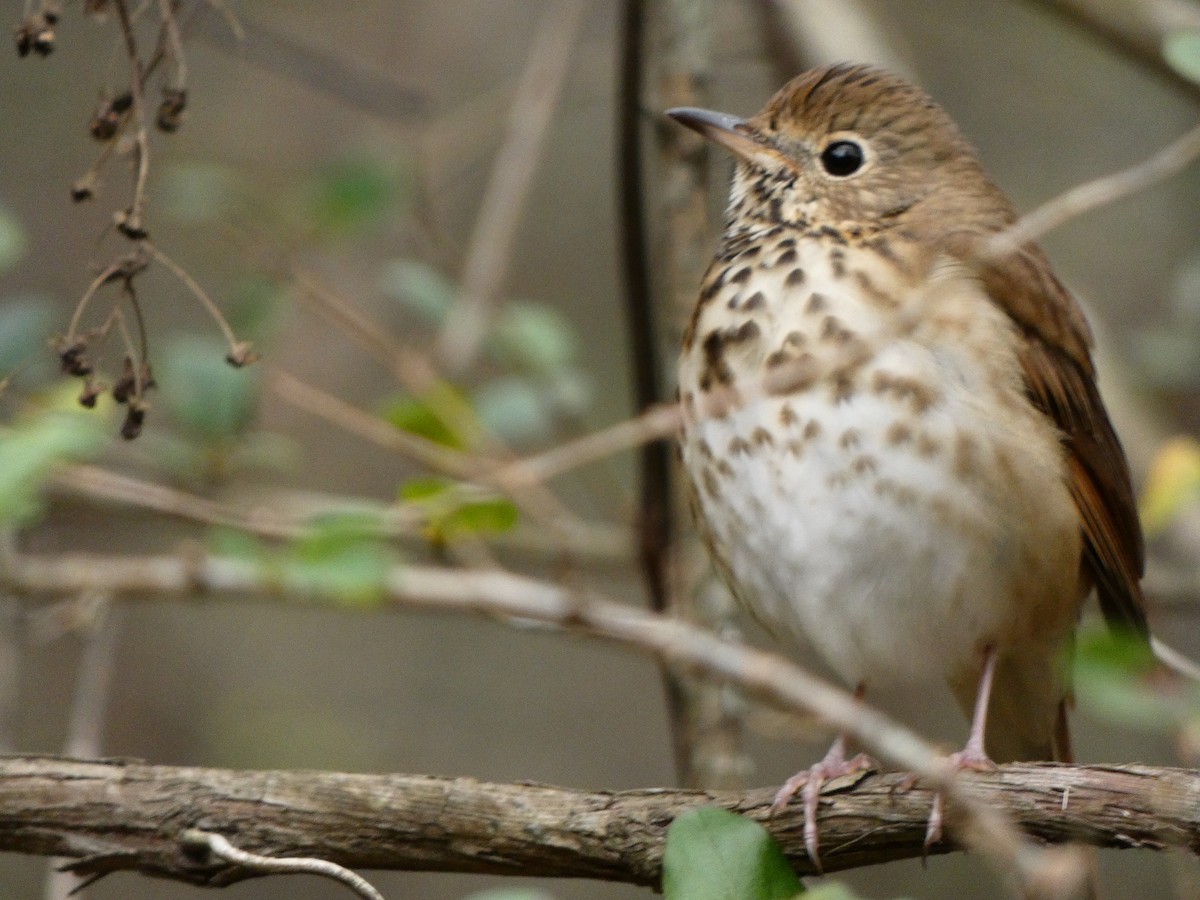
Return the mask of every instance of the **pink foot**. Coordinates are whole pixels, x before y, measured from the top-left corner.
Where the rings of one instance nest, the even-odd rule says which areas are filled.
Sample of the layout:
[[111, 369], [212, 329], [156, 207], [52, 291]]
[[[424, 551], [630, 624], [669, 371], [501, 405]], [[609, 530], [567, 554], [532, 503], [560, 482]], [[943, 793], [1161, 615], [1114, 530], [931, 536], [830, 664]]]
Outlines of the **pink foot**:
[[800, 772], [788, 779], [777, 792], [770, 807], [771, 815], [782, 811], [796, 794], [801, 794], [804, 814], [803, 833], [807, 852], [817, 870], [822, 871], [818, 848], [817, 812], [821, 790], [824, 783], [830, 780], [879, 768], [878, 763], [866, 754], [859, 754], [848, 760], [845, 757], [845, 740], [840, 736], [830, 748], [825, 757], [805, 771]]
[[[966, 770], [985, 772], [995, 770], [998, 766], [979, 748], [969, 743], [966, 748], [949, 756], [948, 761], [955, 772]], [[924, 849], [928, 849], [942, 840], [944, 819], [944, 796], [940, 791], [935, 794], [924, 841]]]

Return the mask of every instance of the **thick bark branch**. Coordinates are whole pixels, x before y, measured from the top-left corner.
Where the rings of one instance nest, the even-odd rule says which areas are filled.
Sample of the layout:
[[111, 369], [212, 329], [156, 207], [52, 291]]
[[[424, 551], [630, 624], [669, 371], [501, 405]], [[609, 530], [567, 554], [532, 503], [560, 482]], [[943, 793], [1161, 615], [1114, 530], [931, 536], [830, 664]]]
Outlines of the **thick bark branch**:
[[[0, 851], [67, 857], [67, 869], [88, 877], [125, 869], [207, 886], [223, 886], [257, 874], [202, 855], [182, 838], [189, 828], [224, 835], [236, 848], [265, 855], [318, 857], [352, 868], [462, 872], [597, 879], [657, 885], [666, 828], [680, 811], [715, 803], [767, 823], [800, 873], [812, 872], [803, 847], [801, 814], [793, 808], [767, 821], [770, 791], [712, 792], [661, 790], [592, 792], [532, 784], [500, 784], [429, 776], [369, 775], [304, 771], [246, 771], [155, 766], [119, 760], [97, 761], [28, 756], [0, 758]], [[964, 787], [977, 799], [1010, 812], [1031, 835], [1052, 842], [1075, 840], [1103, 847], [1200, 850], [1200, 772], [1139, 766], [1079, 767], [1051, 764], [1013, 764], [991, 773], [963, 773]], [[827, 872], [921, 855], [931, 797], [926, 788], [903, 789], [900, 775], [869, 775], [823, 796], [819, 815], [823, 864]]]

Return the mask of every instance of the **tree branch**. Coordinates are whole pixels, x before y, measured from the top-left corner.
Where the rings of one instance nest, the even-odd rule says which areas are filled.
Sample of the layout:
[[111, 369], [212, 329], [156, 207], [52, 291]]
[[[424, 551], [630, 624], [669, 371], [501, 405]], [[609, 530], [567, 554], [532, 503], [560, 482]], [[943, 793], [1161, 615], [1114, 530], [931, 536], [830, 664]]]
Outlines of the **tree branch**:
[[[802, 838], [802, 815], [797, 805], [769, 819], [770, 791], [714, 792], [658, 790], [595, 792], [532, 784], [486, 783], [467, 778], [294, 771], [242, 771], [145, 765], [128, 761], [25, 756], [0, 759], [0, 851], [67, 857], [69, 871], [90, 878], [125, 869], [206, 886], [221, 886], [263, 874], [196, 852], [191, 829], [227, 837], [241, 851], [275, 857], [313, 857], [351, 868], [481, 873], [550, 877], [578, 877], [657, 886], [667, 825], [683, 810], [713, 803], [765, 823], [799, 873], [813, 873]], [[1050, 842], [1077, 840], [1108, 848], [1200, 848], [1200, 772], [1140, 766], [1076, 767], [1053, 764], [1012, 764], [993, 772], [963, 774], [972, 792], [987, 804], [1008, 809], [1032, 835]], [[827, 872], [921, 855], [931, 796], [927, 788], [902, 789], [902, 775], [870, 775], [821, 797], [822, 859]], [[945, 844], [930, 852], [951, 852]]]

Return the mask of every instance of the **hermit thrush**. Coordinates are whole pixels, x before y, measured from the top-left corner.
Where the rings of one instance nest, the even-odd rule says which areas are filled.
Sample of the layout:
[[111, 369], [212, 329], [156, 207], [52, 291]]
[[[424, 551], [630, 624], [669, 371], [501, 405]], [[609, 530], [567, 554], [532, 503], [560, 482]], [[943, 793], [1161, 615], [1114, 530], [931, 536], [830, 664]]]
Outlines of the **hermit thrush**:
[[[1140, 587], [1144, 551], [1126, 461], [1097, 391], [1085, 317], [1034, 245], [997, 256], [987, 242], [1015, 221], [1015, 213], [947, 114], [920, 89], [891, 74], [864, 66], [836, 65], [799, 75], [750, 120], [691, 108], [671, 110], [669, 115], [733, 153], [736, 161], [726, 227], [684, 338], [678, 373], [685, 421], [681, 442], [697, 519], [716, 566], [739, 601], [774, 633], [805, 638], [850, 685], [946, 683], [973, 722], [959, 765], [984, 767], [996, 761], [1068, 759], [1066, 652], [1086, 594], [1094, 587], [1108, 619], [1142, 635], [1146, 630]], [[840, 739], [823, 761], [785, 786], [780, 802], [804, 785], [809, 851], [816, 858], [815, 818], [821, 780], [865, 763], [846, 759]]]

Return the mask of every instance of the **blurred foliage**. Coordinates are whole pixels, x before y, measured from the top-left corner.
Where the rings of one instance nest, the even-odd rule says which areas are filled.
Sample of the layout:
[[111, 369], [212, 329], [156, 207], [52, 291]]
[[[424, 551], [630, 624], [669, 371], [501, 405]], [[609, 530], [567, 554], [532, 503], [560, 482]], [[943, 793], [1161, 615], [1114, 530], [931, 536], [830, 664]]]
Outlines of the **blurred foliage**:
[[791, 868], [778, 844], [761, 825], [749, 819], [716, 807], [705, 807], [684, 812], [674, 820], [668, 830], [663, 862], [663, 893], [666, 900], [786, 900], [804, 894], [804, 888]]
[[77, 404], [76, 385], [64, 381], [0, 432], [0, 522], [11, 525], [26, 523], [40, 514], [44, 506], [41, 490], [56, 467], [65, 462], [88, 460], [96, 456], [109, 444], [114, 404], [110, 402], [98, 403], [95, 409], [84, 409]]
[[382, 603], [386, 595], [387, 579], [398, 559], [387, 541], [379, 516], [365, 511], [325, 515], [314, 520], [303, 535], [280, 546], [269, 545], [250, 534], [226, 528], [213, 529], [210, 539], [211, 549], [218, 555], [253, 564], [291, 596], [314, 601], [331, 601], [343, 607], [375, 607]]
[[404, 395], [391, 399], [385, 406], [383, 417], [397, 428], [457, 450], [464, 450], [477, 444], [480, 438], [480, 425], [469, 400], [458, 388], [445, 382], [435, 382], [420, 398]]
[[224, 360], [225, 345], [214, 336], [182, 335], [169, 340], [156, 358], [162, 359], [155, 369], [162, 404], [172, 429], [153, 429], [141, 438], [148, 454], [164, 471], [179, 481], [209, 483], [218, 481], [237, 471], [253, 467], [279, 470], [295, 462], [299, 451], [291, 438], [255, 429], [263, 392], [263, 372], [258, 366], [232, 367]]
[[331, 163], [306, 184], [302, 206], [306, 220], [314, 225], [318, 235], [329, 237], [355, 236], [380, 224], [411, 191], [410, 177], [406, 171], [376, 158], [363, 156], [355, 158], [344, 158]]
[[1093, 715], [1125, 728], [1168, 734], [1183, 728], [1193, 728], [1200, 719], [1200, 687], [1165, 671], [1157, 662], [1151, 649], [1143, 639], [1098, 625], [1082, 628], [1076, 641], [1073, 671], [1075, 695], [1080, 708]]
[[1189, 436], [1180, 436], [1164, 442], [1157, 450], [1147, 474], [1139, 508], [1142, 523], [1147, 536], [1154, 536], [1168, 527], [1182, 511], [1200, 500], [1200, 441]]
[[1163, 43], [1163, 56], [1167, 63], [1177, 72], [1190, 80], [1200, 82], [1200, 32], [1187, 30], [1169, 33]]
[[399, 494], [401, 500], [421, 510], [424, 520], [424, 533], [430, 541], [441, 544], [465, 537], [484, 537], [507, 532], [516, 526], [519, 516], [516, 506], [508, 498], [482, 495], [479, 489], [443, 478], [429, 477], [408, 481], [401, 488]]
[[[501, 371], [475, 386], [471, 393], [472, 416], [489, 432], [509, 444], [523, 445], [550, 440], [557, 434], [557, 423], [564, 417], [577, 417], [585, 413], [592, 400], [591, 380], [580, 366], [581, 339], [570, 322], [559, 312], [548, 305], [517, 299], [501, 306], [484, 342], [488, 355]], [[413, 312], [422, 323], [434, 330], [441, 326], [456, 297], [457, 287], [441, 273], [424, 263], [399, 258], [388, 263], [378, 281], [381, 291]], [[437, 441], [434, 432], [405, 427]], [[448, 443], [444, 434], [439, 442]]]
[[161, 211], [166, 217], [181, 223], [203, 225], [222, 225], [236, 219], [248, 206], [249, 187], [244, 176], [234, 167], [211, 161], [193, 160], [169, 165], [160, 175], [160, 184], [156, 195], [161, 197]]
[[17, 295], [3, 298], [0, 302], [0, 378], [11, 378], [10, 383], [33, 386], [47, 382], [54, 371], [52, 356], [45, 351], [46, 337], [53, 332], [55, 323], [49, 299], [37, 296]]
[[378, 287], [384, 295], [396, 300], [416, 314], [430, 327], [440, 326], [453, 304], [456, 294], [456, 289], [452, 282], [434, 267], [420, 261], [405, 259], [395, 259], [386, 264], [378, 280]]
[[185, 335], [170, 340], [158, 355], [160, 359], [155, 371], [163, 403], [175, 423], [186, 436], [203, 445], [232, 440], [244, 434], [255, 418], [262, 392], [262, 372], [256, 367], [233, 368], [224, 359], [225, 345], [214, 338]]

